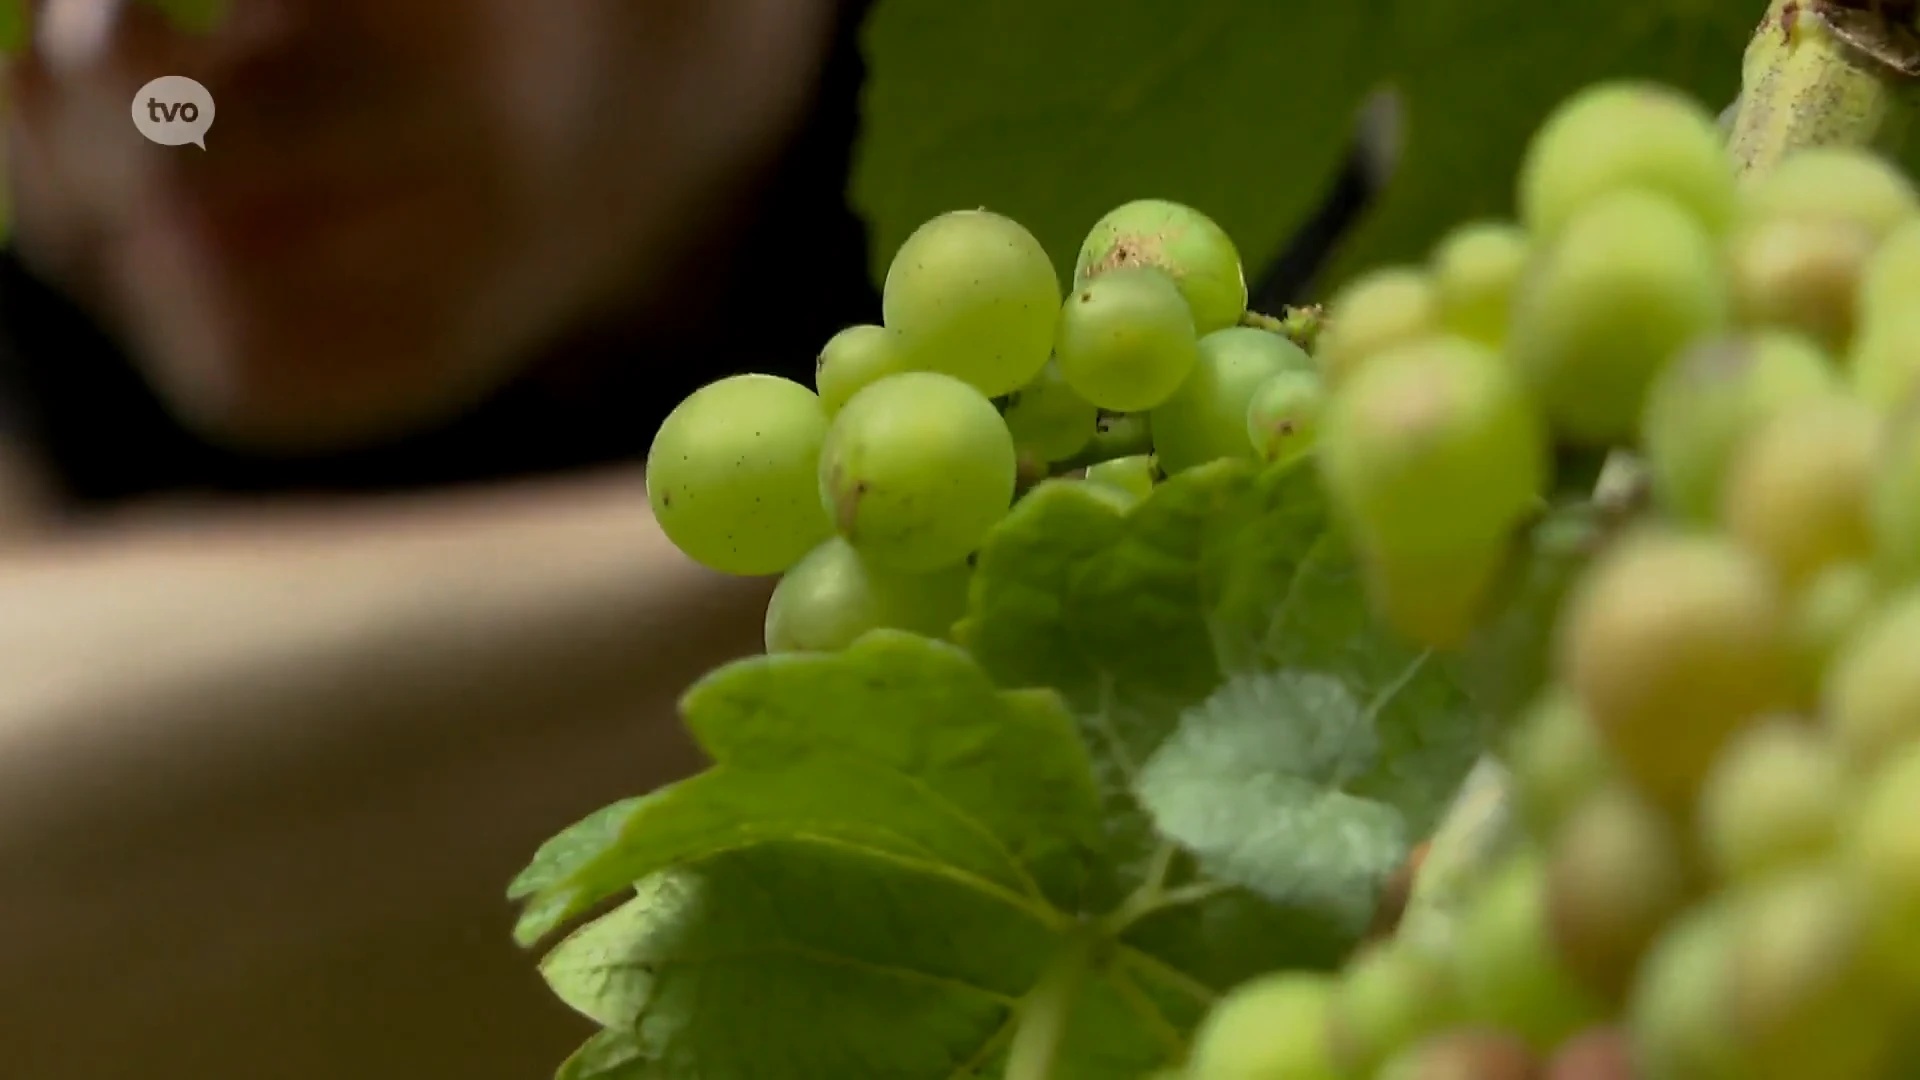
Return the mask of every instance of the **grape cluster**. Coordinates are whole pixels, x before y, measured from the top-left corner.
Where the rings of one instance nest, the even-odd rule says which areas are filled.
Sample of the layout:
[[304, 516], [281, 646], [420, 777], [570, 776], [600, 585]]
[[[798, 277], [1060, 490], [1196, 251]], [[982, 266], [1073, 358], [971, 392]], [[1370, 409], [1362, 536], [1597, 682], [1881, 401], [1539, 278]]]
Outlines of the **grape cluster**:
[[1550, 683], [1497, 748], [1511, 773], [1525, 834], [1443, 934], [1401, 935], [1366, 945], [1341, 973], [1278, 972], [1232, 990], [1201, 1025], [1182, 1077], [1197, 1080], [1896, 1080], [1920, 1069], [1920, 719], [1920, 197], [1899, 170], [1863, 150], [1806, 148], [1763, 175], [1736, 176], [1709, 111], [1660, 87], [1623, 83], [1594, 86], [1559, 106], [1532, 139], [1518, 179], [1518, 223], [1474, 223], [1441, 240], [1427, 266], [1376, 270], [1335, 295], [1318, 361], [1328, 387], [1317, 452], [1324, 483], [1363, 559], [1378, 610], [1406, 633], [1443, 645], [1470, 631], [1517, 524], [1536, 510], [1566, 449], [1611, 452], [1645, 482], [1649, 503], [1609, 539], [1575, 584], [1555, 620]]
[[692, 559], [727, 574], [783, 575], [768, 607], [765, 634], [768, 651], [831, 651], [878, 627], [945, 637], [967, 603], [971, 556], [1024, 489], [1040, 477], [1080, 483], [1123, 506], [1139, 500], [1164, 476], [1225, 457], [1295, 460], [1312, 450], [1324, 395], [1319, 371], [1306, 351], [1283, 333], [1246, 322], [1247, 292], [1239, 256], [1223, 229], [1196, 210], [1161, 199], [1124, 204], [1100, 220], [1085, 239], [1066, 292], [1041, 244], [1020, 224], [987, 210], [952, 211], [924, 223], [900, 247], [885, 277], [882, 325], [849, 326], [827, 342], [819, 356], [814, 389], [768, 375], [741, 375], [707, 385], [679, 405], [663, 424], [648, 455], [647, 484], [655, 516], [668, 537]]

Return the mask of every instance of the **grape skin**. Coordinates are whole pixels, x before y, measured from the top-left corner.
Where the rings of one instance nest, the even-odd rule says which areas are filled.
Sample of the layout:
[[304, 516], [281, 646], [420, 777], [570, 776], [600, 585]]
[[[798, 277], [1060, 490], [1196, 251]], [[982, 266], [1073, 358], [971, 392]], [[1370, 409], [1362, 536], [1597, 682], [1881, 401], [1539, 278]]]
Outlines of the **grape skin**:
[[1909, 409], [1897, 414], [1888, 422], [1871, 483], [1868, 506], [1877, 559], [1889, 576], [1901, 582], [1920, 580], [1920, 409]]
[[1525, 374], [1557, 432], [1579, 445], [1610, 446], [1629, 442], [1638, 429], [1649, 386], [1669, 361], [1694, 340], [1725, 331], [1732, 304], [1718, 246], [1706, 231], [1673, 202], [1644, 191], [1628, 190], [1597, 198], [1570, 219], [1516, 297], [1509, 340], [1513, 359]]
[[1859, 317], [1864, 325], [1911, 309], [1913, 298], [1920, 293], [1920, 217], [1914, 217], [1894, 228], [1883, 240], [1863, 271], [1858, 298]]
[[1097, 407], [1117, 412], [1138, 412], [1152, 409], [1174, 394], [1199, 362], [1198, 340], [1189, 308], [1170, 278], [1156, 268], [1124, 267], [1107, 271], [1075, 291], [1060, 308], [1055, 350], [1062, 375], [1074, 390]]
[[1449, 331], [1496, 348], [1504, 343], [1512, 296], [1531, 257], [1533, 244], [1527, 231], [1510, 222], [1481, 221], [1460, 226], [1444, 237], [1432, 255], [1432, 275], [1437, 291], [1441, 324]]
[[1856, 633], [1841, 645], [1829, 669], [1823, 689], [1822, 713], [1848, 759], [1868, 767], [1920, 736], [1920, 664], [1914, 661], [1920, 654], [1920, 589], [1908, 588], [1868, 617]]
[[[1863, 401], [1886, 414], [1896, 413], [1920, 391], [1920, 307], [1900, 307], [1881, 311], [1860, 326], [1848, 353], [1847, 362], [1852, 390]], [[1920, 271], [1911, 279], [1916, 295], [1920, 295]]]
[[1743, 1080], [1746, 1075], [1733, 1022], [1734, 971], [1734, 922], [1725, 899], [1717, 898], [1687, 912], [1666, 929], [1642, 963], [1629, 1001], [1628, 1025], [1636, 1062], [1645, 1072], [1645, 1080]]
[[649, 450], [646, 466], [646, 491], [656, 522], [674, 545], [695, 561], [719, 572], [747, 576], [784, 572], [833, 532], [830, 519], [820, 508], [813, 471], [828, 431], [828, 419], [817, 395], [798, 383], [768, 375], [740, 375], [713, 382], [684, 399], [660, 425]]
[[1838, 388], [1838, 379], [1825, 355], [1803, 337], [1775, 332], [1707, 340], [1687, 350], [1661, 373], [1649, 387], [1641, 437], [1656, 489], [1665, 506], [1687, 521], [1708, 522], [1717, 517], [1728, 467], [1749, 435], [1776, 414]]
[[1620, 1002], [1628, 992], [1642, 954], [1689, 899], [1691, 869], [1680, 837], [1674, 835], [1665, 817], [1625, 784], [1611, 784], [1590, 795], [1566, 820], [1554, 838], [1548, 873], [1549, 922], [1559, 956], [1590, 990], [1610, 1002]]
[[1529, 852], [1509, 858], [1481, 887], [1454, 932], [1456, 978], [1472, 1015], [1521, 1037], [1534, 1050], [1547, 1050], [1597, 1017], [1598, 1005], [1559, 962], [1552, 944], [1546, 905], [1546, 882], [1544, 864]]
[[932, 372], [909, 372], [887, 377], [856, 393], [833, 420], [819, 458], [818, 500], [826, 507], [840, 534], [873, 565], [908, 573], [934, 571], [963, 561], [1010, 508], [1016, 481], [1017, 457], [1013, 439], [997, 409], [977, 390], [954, 377]]
[[1203, 336], [1236, 325], [1245, 311], [1248, 295], [1241, 260], [1229, 236], [1211, 218], [1188, 206], [1160, 199], [1143, 199], [1127, 203], [1106, 214], [1092, 227], [1079, 252], [1073, 277], [1076, 289], [1109, 270], [1124, 267], [1152, 266], [1167, 273], [1189, 305], [1197, 334]]
[[1855, 334], [1855, 295], [1875, 245], [1875, 237], [1863, 228], [1840, 221], [1796, 218], [1764, 221], [1742, 227], [1731, 243], [1728, 267], [1737, 314], [1746, 325], [1802, 332], [1828, 349], [1844, 350]]
[[1735, 457], [1722, 491], [1722, 520], [1731, 535], [1769, 562], [1785, 582], [1796, 587], [1831, 565], [1870, 558], [1874, 544], [1868, 508], [1879, 433], [1878, 416], [1851, 396], [1816, 394], [1787, 406], [1752, 433]]
[[1019, 448], [1031, 451], [1046, 463], [1061, 461], [1079, 452], [1094, 438], [1099, 410], [1070, 387], [1060, 373], [1057, 362], [1050, 360], [1037, 378], [1010, 396], [1002, 414]]
[[1521, 221], [1538, 236], [1553, 237], [1591, 205], [1617, 191], [1643, 188], [1675, 201], [1702, 228], [1716, 234], [1725, 231], [1736, 213], [1736, 184], [1715, 117], [1697, 103], [1664, 87], [1633, 81], [1613, 81], [1590, 86], [1558, 105], [1532, 137], [1523, 157], [1517, 186]]
[[1144, 499], [1151, 494], [1155, 485], [1156, 465], [1152, 456], [1143, 454], [1129, 456], [1098, 463], [1089, 467], [1086, 473], [1086, 481], [1106, 485], [1128, 493], [1138, 499]]
[[1818, 146], [1799, 149], [1740, 189], [1740, 214], [1749, 219], [1814, 219], [1859, 228], [1875, 241], [1883, 240], [1895, 227], [1920, 211], [1920, 200], [1904, 173], [1880, 156], [1855, 147]]
[[885, 278], [882, 302], [884, 325], [898, 334], [914, 369], [944, 373], [965, 380], [989, 398], [1008, 394], [1036, 378], [1048, 357], [1061, 296], [1057, 274], [1040, 243], [1021, 224], [986, 210], [964, 210], [942, 214], [918, 227], [898, 249]]
[[1390, 937], [1364, 950], [1357, 959], [1350, 961], [1332, 998], [1330, 1026], [1334, 1056], [1344, 1075], [1371, 1076], [1393, 1052], [1443, 1028], [1452, 1021], [1457, 1008], [1446, 968], [1438, 959]]
[[926, 574], [896, 574], [868, 565], [845, 540], [835, 535], [820, 545], [780, 578], [765, 613], [764, 639], [767, 653], [839, 651], [870, 630], [886, 627], [943, 639], [966, 610], [971, 571], [964, 563]]
[[1288, 1080], [1341, 1080], [1332, 1061], [1327, 1020], [1335, 982], [1329, 976], [1308, 972], [1280, 972], [1256, 978], [1233, 989], [1212, 1008], [1193, 1036], [1189, 1068], [1191, 1080], [1260, 1080], [1267, 1077], [1284, 1077]]
[[907, 360], [897, 334], [879, 325], [852, 325], [835, 334], [822, 349], [816, 364], [815, 387], [829, 418], [856, 392], [880, 378], [907, 370]]
[[1863, 885], [1869, 932], [1887, 970], [1909, 994], [1920, 987], [1920, 743], [1907, 742], [1878, 761], [1867, 779], [1866, 787], [1841, 821], [1841, 855], [1848, 873]]
[[1703, 785], [1697, 819], [1701, 849], [1718, 875], [1730, 881], [1756, 881], [1785, 868], [1814, 861], [1830, 850], [1836, 838], [1838, 813], [1848, 781], [1841, 757], [1825, 732], [1797, 720], [1774, 718], [1740, 733], [1722, 753]]
[[1441, 324], [1439, 293], [1432, 274], [1419, 267], [1393, 266], [1366, 272], [1336, 292], [1327, 305], [1327, 319], [1313, 354], [1328, 385], [1338, 387], [1359, 370], [1370, 357], [1395, 347], [1439, 333]]
[[1522, 717], [1511, 738], [1505, 759], [1514, 778], [1516, 803], [1534, 836], [1553, 836], [1578, 807], [1607, 784], [1615, 773], [1600, 735], [1570, 690], [1557, 686], [1546, 690]]
[[1323, 379], [1314, 371], [1283, 371], [1260, 385], [1249, 399], [1246, 416], [1247, 433], [1256, 458], [1267, 463], [1276, 464], [1299, 459], [1315, 449], [1327, 398]]
[[1251, 458], [1254, 454], [1247, 423], [1249, 405], [1255, 393], [1268, 379], [1287, 371], [1311, 372], [1313, 360], [1290, 340], [1266, 330], [1234, 326], [1200, 338], [1197, 366], [1173, 395], [1147, 413], [1155, 452], [1164, 471], [1169, 475], [1222, 458]]

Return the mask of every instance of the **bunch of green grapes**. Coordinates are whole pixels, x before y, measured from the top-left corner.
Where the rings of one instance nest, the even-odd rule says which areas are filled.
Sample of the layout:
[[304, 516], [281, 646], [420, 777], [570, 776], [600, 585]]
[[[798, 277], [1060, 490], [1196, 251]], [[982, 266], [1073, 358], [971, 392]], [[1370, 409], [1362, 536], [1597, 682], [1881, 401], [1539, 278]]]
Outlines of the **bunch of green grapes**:
[[1246, 286], [1238, 253], [1222, 228], [1197, 210], [1167, 200], [1138, 200], [1118, 208], [1092, 226], [1065, 291], [1041, 245], [1019, 223], [983, 209], [946, 213], [923, 224], [901, 245], [885, 277], [882, 324], [845, 327], [821, 348], [813, 389], [767, 375], [724, 378], [690, 396], [664, 422], [649, 453], [647, 488], [665, 534], [694, 561], [728, 574], [782, 575], [766, 615], [769, 651], [832, 651], [881, 626], [943, 637], [965, 609], [972, 555], [1022, 492], [1041, 479], [1086, 483], [1124, 508], [1146, 497], [1164, 476], [1225, 457], [1291, 460], [1312, 451], [1324, 396], [1317, 366], [1299, 343], [1246, 317]]
[[1803, 149], [1764, 174], [1736, 177], [1710, 112], [1663, 88], [1628, 83], [1590, 87], [1558, 108], [1535, 135], [1518, 177], [1518, 222], [1469, 224], [1441, 241], [1427, 266], [1396, 266], [1358, 278], [1332, 300], [1316, 362], [1327, 389], [1317, 457], [1325, 485], [1362, 557], [1381, 615], [1435, 645], [1458, 639], [1480, 615], [1489, 568], [1547, 484], [1548, 452], [1573, 447], [1630, 454], [1654, 498], [1584, 570], [1555, 619], [1550, 684], [1501, 742], [1526, 836], [1447, 930], [1372, 942], [1339, 973], [1277, 972], [1230, 991], [1195, 1033], [1186, 1080], [1898, 1080], [1920, 1069], [1920, 666], [1920, 196], [1901, 172], [1864, 150]]

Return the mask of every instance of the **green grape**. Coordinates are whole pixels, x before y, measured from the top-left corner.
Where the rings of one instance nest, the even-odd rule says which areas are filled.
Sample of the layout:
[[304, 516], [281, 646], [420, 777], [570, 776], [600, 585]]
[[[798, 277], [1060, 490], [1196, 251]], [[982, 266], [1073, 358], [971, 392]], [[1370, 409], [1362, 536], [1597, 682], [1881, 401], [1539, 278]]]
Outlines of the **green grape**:
[[1215, 1004], [1193, 1035], [1188, 1068], [1191, 1080], [1341, 1080], [1331, 1059], [1328, 1020], [1334, 985], [1331, 976], [1313, 972], [1293, 971], [1260, 976], [1231, 990]]
[[884, 628], [908, 631], [935, 638], [944, 638], [966, 610], [971, 573], [965, 562], [926, 574], [901, 574], [868, 565], [844, 539], [835, 536], [818, 546], [783, 576], [771, 596], [765, 619], [766, 652], [839, 651], [870, 630]]
[[1863, 229], [1875, 240], [1881, 240], [1920, 209], [1920, 199], [1901, 169], [1871, 151], [1851, 146], [1814, 146], [1796, 150], [1769, 170], [1758, 174], [1740, 190], [1740, 212], [1749, 219], [1807, 218], [1830, 221]]
[[1086, 478], [1089, 482], [1106, 485], [1129, 493], [1139, 499], [1144, 499], [1152, 493], [1156, 480], [1156, 465], [1151, 455], [1142, 454], [1124, 457], [1094, 464], [1087, 469]]
[[1920, 736], [1920, 617], [1920, 589], [1909, 587], [1864, 618], [1861, 627], [1836, 650], [1822, 690], [1822, 714], [1847, 757], [1863, 767], [1870, 766]]
[[1575, 692], [1623, 772], [1666, 807], [1685, 809], [1726, 738], [1755, 716], [1792, 710], [1797, 697], [1785, 603], [1763, 562], [1725, 538], [1645, 525], [1612, 541], [1569, 596], [1558, 627], [1556, 657], [1559, 676]]
[[829, 418], [857, 391], [885, 376], [907, 370], [906, 358], [897, 334], [880, 326], [854, 325], [841, 330], [829, 340], [819, 355], [816, 366], [815, 387]]
[[1116, 412], [1135, 412], [1149, 410], [1170, 398], [1199, 363], [1198, 340], [1189, 308], [1166, 273], [1145, 266], [1110, 270], [1077, 289], [1060, 308], [1055, 350], [1062, 375], [1071, 387], [1097, 407]]
[[1082, 450], [1092, 439], [1096, 430], [1098, 410], [1067, 385], [1056, 362], [1049, 361], [1037, 378], [1010, 396], [1003, 415], [1018, 447], [1031, 450], [1042, 462], [1050, 463], [1067, 459]]
[[833, 532], [830, 519], [821, 511], [813, 473], [828, 430], [828, 419], [817, 396], [798, 383], [768, 375], [740, 375], [716, 381], [694, 392], [672, 411], [655, 434], [646, 461], [646, 486], [654, 517], [669, 540], [691, 559], [719, 572], [742, 575], [782, 573]]
[[1886, 235], [1863, 271], [1857, 300], [1860, 321], [1865, 324], [1913, 308], [1916, 297], [1920, 297], [1920, 216], [1904, 222]]
[[1708, 231], [1719, 234], [1732, 222], [1737, 205], [1735, 178], [1714, 116], [1693, 100], [1667, 88], [1635, 81], [1609, 81], [1590, 86], [1558, 105], [1533, 135], [1523, 157], [1518, 180], [1518, 201], [1522, 223], [1543, 238], [1557, 234], [1591, 205], [1625, 189], [1645, 189], [1671, 200]]
[[1644, 191], [1628, 190], [1595, 198], [1568, 221], [1516, 296], [1508, 347], [1559, 433], [1569, 441], [1590, 447], [1628, 443], [1639, 425], [1649, 385], [1670, 360], [1694, 340], [1721, 332], [1729, 322], [1731, 302], [1718, 248], [1710, 234], [1673, 202]]
[[1447, 546], [1421, 550], [1381, 547], [1370, 537], [1362, 536], [1359, 543], [1365, 589], [1374, 614], [1390, 628], [1413, 641], [1439, 650], [1461, 646], [1481, 623], [1512, 549], [1508, 538], [1496, 536], [1451, 542]]
[[1544, 867], [1536, 856], [1524, 852], [1510, 857], [1480, 888], [1461, 917], [1453, 938], [1457, 978], [1469, 1015], [1520, 1036], [1536, 1051], [1547, 1050], [1597, 1017], [1598, 1004], [1559, 961], [1550, 937]]
[[1314, 449], [1327, 396], [1323, 380], [1316, 371], [1283, 371], [1261, 384], [1249, 399], [1246, 417], [1246, 428], [1256, 459], [1273, 464], [1300, 459]]
[[1849, 640], [1876, 611], [1882, 586], [1870, 564], [1862, 561], [1829, 566], [1806, 581], [1793, 597], [1790, 629], [1801, 685], [1817, 691], [1834, 656], [1845, 641]]
[[1639, 1073], [1634, 1061], [1628, 1035], [1621, 1027], [1602, 1026], [1588, 1029], [1561, 1045], [1556, 1051], [1542, 1080], [1639, 1080]]
[[1734, 457], [1722, 491], [1722, 521], [1736, 539], [1763, 557], [1788, 584], [1799, 585], [1833, 564], [1870, 558], [1874, 546], [1867, 507], [1878, 443], [1878, 418], [1871, 409], [1851, 396], [1829, 394], [1795, 402], [1782, 402], [1783, 408], [1754, 431]]
[[1642, 957], [1669, 920], [1686, 907], [1693, 873], [1682, 841], [1662, 814], [1625, 784], [1609, 784], [1593, 794], [1570, 814], [1553, 840], [1548, 868], [1548, 920], [1560, 960], [1589, 990], [1611, 1004], [1624, 1000]]
[[1344, 1076], [1372, 1076], [1392, 1053], [1444, 1028], [1454, 1020], [1458, 1010], [1444, 963], [1438, 957], [1390, 938], [1368, 947], [1349, 964], [1332, 999], [1330, 1029], [1335, 1060]]
[[1627, 1027], [1639, 1072], [1634, 1080], [1743, 1080], [1746, 1076], [1733, 1019], [1735, 922], [1728, 903], [1711, 901], [1689, 911], [1666, 930], [1641, 963], [1627, 1011]]
[[1533, 836], [1543, 841], [1552, 837], [1579, 806], [1605, 787], [1615, 774], [1599, 734], [1573, 694], [1563, 687], [1550, 687], [1526, 711], [1511, 735], [1504, 759], [1513, 778], [1516, 805]]
[[1168, 273], [1188, 303], [1197, 333], [1202, 336], [1237, 324], [1246, 309], [1248, 295], [1239, 254], [1228, 235], [1211, 218], [1187, 206], [1161, 199], [1143, 199], [1124, 204], [1098, 220], [1082, 244], [1075, 266], [1074, 283], [1077, 289], [1105, 272], [1120, 267], [1153, 267]]
[[1252, 458], [1247, 420], [1249, 404], [1256, 390], [1269, 379], [1286, 371], [1312, 372], [1312, 359], [1290, 340], [1266, 330], [1232, 326], [1200, 338], [1198, 364], [1177, 390], [1148, 414], [1155, 452], [1164, 471], [1169, 475], [1221, 458]]
[[1869, 493], [1869, 518], [1878, 562], [1889, 576], [1903, 582], [1920, 579], [1920, 399], [1894, 415], [1885, 426]]
[[1380, 353], [1335, 391], [1322, 418], [1318, 457], [1329, 498], [1371, 549], [1389, 561], [1401, 555], [1417, 561], [1481, 548], [1504, 537], [1538, 505], [1550, 468], [1545, 433], [1520, 383], [1498, 354], [1460, 338], [1435, 337]]
[[1788, 718], [1771, 718], [1736, 735], [1716, 761], [1703, 786], [1696, 820], [1700, 847], [1715, 873], [1727, 881], [1754, 881], [1785, 868], [1811, 862], [1830, 851], [1835, 839], [1838, 813], [1848, 782], [1843, 761], [1830, 736], [1819, 728]]
[[1656, 493], [1665, 507], [1693, 523], [1711, 521], [1720, 509], [1721, 491], [1729, 464], [1747, 437], [1773, 415], [1837, 387], [1837, 379], [1825, 355], [1803, 337], [1775, 332], [1744, 337], [1708, 339], [1687, 350], [1655, 378], [1648, 390], [1642, 427], [1643, 446]]
[[1538, 1060], [1524, 1041], [1508, 1033], [1491, 1030], [1462, 1029], [1431, 1036], [1402, 1052], [1381, 1069], [1376, 1080], [1538, 1080]]
[[1862, 276], [1875, 248], [1875, 237], [1865, 229], [1844, 222], [1820, 219], [1791, 218], [1761, 221], [1741, 227], [1730, 243], [1728, 266], [1736, 314], [1743, 325], [1799, 332], [1833, 351], [1846, 349], [1855, 332], [1855, 298]]
[[819, 458], [818, 495], [841, 534], [872, 564], [903, 572], [931, 572], [963, 561], [1011, 507], [1018, 461], [1011, 434], [996, 408], [977, 389], [953, 377], [933, 372], [910, 372], [885, 377], [855, 394], [834, 418]]
[[1443, 238], [1432, 256], [1432, 274], [1437, 290], [1441, 325], [1449, 331], [1496, 348], [1503, 344], [1506, 338], [1511, 299], [1532, 254], [1531, 238], [1523, 228], [1505, 221], [1482, 221], [1460, 226]]
[[1804, 1080], [1809, 1077], [1878, 1077], [1884, 1074], [1898, 1009], [1882, 980], [1873, 947], [1869, 902], [1857, 880], [1831, 866], [1816, 866], [1770, 878], [1741, 893], [1736, 900], [1732, 933], [1732, 1023], [1748, 1059], [1746, 1075], [1754, 1080]]
[[1920, 742], [1909, 741], [1891, 749], [1888, 755], [1874, 763], [1863, 787], [1843, 813], [1840, 825], [1841, 862], [1850, 876], [1862, 884], [1869, 935], [1886, 971], [1898, 981], [1909, 998], [1920, 985]]
[[899, 334], [914, 369], [941, 372], [965, 380], [990, 398], [1005, 395], [1035, 379], [1050, 353], [1061, 294], [1057, 274], [1040, 243], [1018, 222], [986, 210], [963, 210], [939, 215], [917, 228], [896, 252], [883, 285], [884, 325]]
[[[1849, 350], [1846, 361], [1852, 389], [1857, 396], [1883, 413], [1897, 413], [1920, 396], [1920, 304], [1904, 307], [1888, 307], [1876, 313], [1860, 325]], [[1914, 297], [1920, 297], [1920, 269], [1913, 278]]]
[[1421, 267], [1392, 266], [1363, 273], [1333, 295], [1313, 354], [1329, 384], [1339, 386], [1373, 355], [1441, 332], [1439, 290], [1432, 274]]

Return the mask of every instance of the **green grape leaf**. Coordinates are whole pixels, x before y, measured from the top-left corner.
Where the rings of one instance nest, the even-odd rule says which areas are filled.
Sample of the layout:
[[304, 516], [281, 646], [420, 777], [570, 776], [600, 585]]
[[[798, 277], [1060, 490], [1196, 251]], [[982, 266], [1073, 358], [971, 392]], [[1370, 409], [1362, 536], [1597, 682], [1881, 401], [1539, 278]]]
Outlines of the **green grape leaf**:
[[654, 796], [640, 796], [619, 801], [597, 811], [552, 837], [539, 848], [531, 861], [509, 886], [508, 900], [521, 900], [558, 884], [608, 848], [616, 839], [625, 821], [644, 800]]
[[555, 1080], [658, 1080], [662, 1075], [647, 1053], [637, 1034], [623, 1030], [608, 1030], [596, 1034], [570, 1056], [556, 1072]]
[[1513, 563], [1485, 621], [1475, 630], [1466, 648], [1463, 668], [1469, 687], [1483, 707], [1503, 728], [1537, 697], [1549, 680], [1555, 627], [1563, 601], [1606, 536], [1600, 515], [1591, 503], [1583, 501], [1557, 507], [1529, 530], [1518, 545]]
[[0, 0], [0, 54], [17, 55], [25, 49], [29, 41], [31, 26], [28, 0]]
[[1292, 0], [1114, 0], [1090, 17], [1083, 6], [1058, 0], [882, 0], [867, 29], [870, 81], [851, 195], [869, 220], [876, 278], [907, 233], [937, 212], [985, 205], [1031, 227], [1065, 274], [1086, 231], [1100, 215], [1124, 201], [1151, 196], [1185, 201], [1214, 217], [1236, 241], [1253, 277], [1319, 205], [1346, 151], [1365, 94], [1391, 84], [1405, 99], [1404, 143], [1389, 191], [1343, 250], [1330, 282], [1382, 261], [1419, 260], [1444, 229], [1473, 215], [1511, 213], [1512, 181], [1526, 138], [1555, 103], [1590, 80], [1619, 75], [1656, 77], [1698, 95], [1715, 110], [1735, 96], [1744, 43], [1764, 12], [1761, 0], [1567, 0], [1350, 0], [1338, 4]]
[[[957, 636], [1006, 687], [1045, 681], [1061, 693], [1079, 716], [1101, 778], [1120, 891], [1158, 888], [1193, 902], [1148, 908], [1126, 939], [1206, 984], [1220, 987], [1274, 966], [1332, 964], [1362, 930], [1380, 883], [1434, 823], [1485, 743], [1489, 724], [1464, 691], [1451, 662], [1404, 644], [1373, 622], [1357, 570], [1335, 530], [1310, 464], [1265, 469], [1227, 460], [1182, 473], [1125, 513], [1071, 480], [1042, 484], [1017, 505], [979, 553], [971, 609]], [[1191, 876], [1167, 858], [1167, 843], [1200, 870]]]

